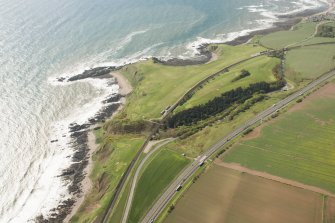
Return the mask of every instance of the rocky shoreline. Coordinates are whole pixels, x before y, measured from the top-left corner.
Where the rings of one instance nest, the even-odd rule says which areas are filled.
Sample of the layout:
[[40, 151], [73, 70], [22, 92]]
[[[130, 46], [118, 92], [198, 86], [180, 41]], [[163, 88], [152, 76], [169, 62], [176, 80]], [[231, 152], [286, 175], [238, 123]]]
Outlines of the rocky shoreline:
[[[105, 122], [105, 120], [110, 118], [119, 108], [121, 105], [121, 100], [123, 96], [120, 94], [113, 94], [103, 101], [105, 105], [96, 115], [85, 123], [80, 125], [76, 123], [71, 123], [69, 126], [69, 130], [71, 141], [70, 146], [74, 152], [72, 156], [72, 164], [67, 168], [63, 170], [59, 177], [64, 181], [69, 183], [67, 190], [72, 197], [63, 201], [55, 208], [50, 210], [50, 215], [46, 218], [41, 215], [34, 220], [39, 223], [50, 223], [63, 222], [66, 217], [71, 213], [72, 208], [79, 196], [81, 196], [83, 192], [81, 186], [86, 174], [84, 169], [88, 166], [89, 160], [89, 155], [90, 149], [88, 143], [88, 133], [94, 129], [98, 129], [97, 124]], [[102, 67], [89, 70], [67, 79], [65, 78], [58, 78], [59, 82], [70, 81], [68, 82], [81, 80], [89, 78], [110, 78], [109, 86], [110, 85], [118, 84], [117, 80], [110, 75], [110, 72], [117, 70], [119, 68], [113, 67]]]
[[[69, 168], [63, 170], [62, 174], [59, 176], [63, 180], [70, 183], [68, 187], [68, 190], [72, 198], [62, 201], [57, 207], [51, 210], [49, 216], [46, 218], [41, 215], [35, 218], [35, 221], [39, 223], [50, 223], [63, 222], [70, 213], [77, 199], [83, 192], [81, 186], [86, 174], [85, 169], [89, 162], [89, 153], [90, 149], [88, 143], [88, 132], [101, 127], [96, 127], [98, 123], [102, 123], [109, 118], [119, 109], [122, 104], [122, 100], [126, 94], [119, 93], [111, 95], [105, 100], [103, 102], [105, 105], [94, 117], [90, 119], [84, 124], [80, 125], [76, 123], [71, 123], [69, 129], [71, 140], [71, 146], [73, 149], [74, 153], [72, 157], [72, 163]], [[253, 37], [257, 35], [263, 35], [282, 30], [288, 30], [301, 21], [305, 17], [320, 13], [327, 9], [322, 7], [316, 10], [306, 10], [306, 11], [290, 15], [280, 16], [279, 18], [285, 20], [283, 21], [274, 23], [273, 27], [266, 29], [252, 32], [248, 35], [239, 37], [231, 41], [224, 43], [230, 45], [239, 45], [247, 42]], [[208, 46], [212, 44], [203, 44], [197, 49], [198, 51], [197, 58], [187, 59], [173, 58], [165, 61], [155, 57], [152, 58], [155, 63], [171, 66], [179, 66], [198, 65], [208, 63], [212, 58], [212, 52], [209, 51]], [[99, 67], [84, 71], [83, 73], [70, 77], [61, 77], [56, 79], [60, 82], [70, 82], [82, 80], [90, 78], [110, 78], [111, 80], [110, 85], [118, 84], [117, 78], [111, 76], [111, 72], [115, 72], [123, 67], [107, 66], [105, 67]]]

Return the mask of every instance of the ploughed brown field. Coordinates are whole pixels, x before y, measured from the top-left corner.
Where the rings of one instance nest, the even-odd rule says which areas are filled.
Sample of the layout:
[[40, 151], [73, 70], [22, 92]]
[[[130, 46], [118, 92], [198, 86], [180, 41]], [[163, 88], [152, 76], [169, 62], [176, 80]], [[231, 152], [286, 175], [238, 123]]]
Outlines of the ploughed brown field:
[[246, 223], [281, 223], [285, 222], [296, 223], [320, 223], [324, 220], [335, 220], [331, 217], [335, 211], [335, 200], [331, 199], [325, 199], [319, 194], [284, 184], [230, 169], [217, 165], [213, 165], [206, 174], [203, 174], [200, 178], [185, 194], [177, 204], [175, 208], [165, 221], [165, 223], [205, 223]]

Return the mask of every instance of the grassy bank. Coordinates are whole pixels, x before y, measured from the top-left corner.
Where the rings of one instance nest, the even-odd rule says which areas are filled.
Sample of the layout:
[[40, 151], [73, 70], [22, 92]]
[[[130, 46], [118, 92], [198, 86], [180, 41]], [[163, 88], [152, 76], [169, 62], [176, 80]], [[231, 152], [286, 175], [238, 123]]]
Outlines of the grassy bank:
[[190, 162], [190, 160], [173, 151], [167, 150], [162, 150], [156, 153], [149, 161], [147, 165], [142, 173], [137, 185], [133, 202], [129, 217], [128, 222], [133, 223], [138, 223], [143, 215], [153, 203], [156, 199], [185, 166]]
[[92, 222], [97, 216], [101, 216], [108, 204], [113, 194], [115, 187], [120, 179], [125, 170], [137, 151], [143, 143], [145, 137], [140, 135], [120, 135], [106, 136], [106, 135], [101, 128], [97, 133], [97, 142], [101, 144], [93, 156], [93, 168], [90, 177], [93, 187], [91, 192], [87, 194], [84, 202], [74, 217], [72, 217], [71, 222]]

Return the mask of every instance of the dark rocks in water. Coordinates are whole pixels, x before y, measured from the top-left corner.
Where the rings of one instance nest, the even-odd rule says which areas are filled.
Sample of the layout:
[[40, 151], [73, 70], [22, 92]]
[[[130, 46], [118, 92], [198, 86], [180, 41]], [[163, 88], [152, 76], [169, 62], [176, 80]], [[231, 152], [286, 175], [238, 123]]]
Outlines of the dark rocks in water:
[[[82, 124], [74, 123], [76, 122], [70, 124], [69, 127], [70, 136], [72, 140], [71, 145], [75, 153], [71, 156], [73, 162], [67, 169], [63, 170], [60, 176], [63, 180], [69, 183], [68, 188], [69, 193], [75, 197], [82, 192], [81, 185], [82, 182], [85, 177], [85, 173], [84, 171], [87, 166], [89, 162], [88, 132], [89, 132], [91, 126], [104, 121], [112, 115], [119, 107], [121, 103], [117, 103], [121, 97], [120, 95], [112, 95], [107, 99], [105, 100], [106, 106], [97, 113], [97, 115], [86, 123]], [[41, 215], [34, 219], [39, 223], [50, 223], [63, 222], [66, 217], [71, 211], [72, 207], [75, 202], [75, 199], [69, 199], [64, 201], [62, 201], [55, 210], [51, 210], [51, 214], [47, 217]], [[96, 127], [95, 130], [96, 130], [102, 127]], [[67, 135], [63, 135], [64, 138]]]
[[116, 94], [112, 95], [107, 99], [102, 102], [104, 103], [109, 103], [118, 102], [121, 98], [122, 96], [119, 94]]
[[48, 218], [46, 218], [42, 215], [40, 215], [34, 219], [36, 223], [58, 223], [63, 222], [66, 217], [71, 211], [71, 209], [76, 200], [73, 199], [68, 199], [64, 201], [56, 208], [51, 210], [52, 212]]
[[155, 57], [152, 58], [154, 63], [159, 63], [164, 65], [175, 66], [179, 66], [196, 65], [203, 64], [209, 62], [212, 57], [212, 53], [208, 50], [208, 44], [204, 44], [199, 47], [196, 49], [200, 52], [196, 55], [198, 56], [197, 58], [187, 59], [173, 58], [165, 61]]
[[67, 79], [63, 77], [59, 77], [58, 79], [57, 77], [57, 81], [62, 82]]
[[75, 81], [84, 79], [89, 78], [94, 78], [101, 77], [108, 74], [112, 71], [118, 70], [119, 69], [118, 67], [114, 67], [110, 66], [111, 67], [101, 67], [93, 68], [89, 70], [86, 70], [82, 73], [69, 78], [68, 81]]
[[72, 169], [70, 168], [66, 169], [65, 169], [60, 176], [63, 176], [72, 175], [76, 172]]
[[104, 122], [104, 120], [108, 118], [120, 107], [120, 103], [115, 103], [111, 104], [102, 109], [94, 118], [96, 119], [90, 124], [96, 124], [100, 122]]
[[70, 133], [80, 131], [87, 129], [90, 125], [91, 124], [84, 124], [80, 125], [76, 123], [71, 123], [69, 129], [70, 129]]

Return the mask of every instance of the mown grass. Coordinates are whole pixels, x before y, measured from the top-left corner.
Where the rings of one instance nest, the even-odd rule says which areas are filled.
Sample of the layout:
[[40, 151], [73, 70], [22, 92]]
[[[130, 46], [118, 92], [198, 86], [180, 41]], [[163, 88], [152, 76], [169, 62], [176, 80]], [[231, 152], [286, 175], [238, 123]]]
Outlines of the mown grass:
[[287, 68], [286, 77], [296, 83], [306, 79], [310, 80], [316, 78], [322, 74], [334, 68], [335, 68], [335, 44], [333, 45], [324, 45], [305, 47], [293, 50], [288, 52], [286, 58], [286, 64]]
[[280, 49], [292, 44], [301, 42], [310, 37], [314, 34], [316, 25], [316, 23], [313, 23], [310, 22], [306, 23], [300, 23], [295, 26], [292, 30], [286, 31], [281, 31], [269, 34], [261, 38], [260, 39], [260, 43], [264, 46], [273, 49]]
[[[268, 82], [275, 81], [275, 78], [273, 74], [272, 69], [280, 62], [279, 59], [262, 56], [263, 57], [256, 58], [250, 61], [245, 62], [232, 69], [228, 72], [216, 77], [216, 78], [205, 85], [194, 94], [191, 99], [181, 106], [176, 109], [176, 111], [187, 109], [193, 107], [197, 105], [203, 104], [215, 97], [219, 96], [223, 93], [238, 87], [247, 87], [249, 84], [264, 81]], [[248, 71], [252, 74], [249, 76], [234, 82], [231, 81], [238, 76], [243, 69]]]
[[270, 173], [282, 177], [298, 181], [302, 183], [319, 187], [327, 190], [331, 192], [335, 192], [335, 179], [334, 175], [335, 171], [335, 140], [334, 136], [335, 132], [334, 115], [335, 110], [334, 97], [332, 98], [322, 98], [314, 99], [308, 103], [304, 102], [306, 106], [301, 110], [293, 111], [280, 116], [274, 122], [267, 125], [262, 129], [260, 137], [245, 141], [241, 141], [224, 157], [224, 161], [238, 163], [249, 168]]
[[75, 216], [72, 217], [71, 222], [93, 222], [95, 218], [101, 215], [107, 207], [116, 186], [122, 175], [132, 159], [145, 140], [143, 135], [116, 135], [105, 137], [100, 129], [97, 136], [97, 141], [101, 143], [97, 151], [94, 153], [93, 158], [94, 165], [90, 176], [93, 186], [92, 190], [86, 197], [84, 202], [77, 212]]
[[160, 118], [160, 112], [177, 101], [188, 89], [204, 78], [222, 69], [226, 66], [243, 59], [249, 58], [251, 55], [264, 50], [264, 48], [250, 44], [245, 45], [235, 46], [219, 45], [215, 52], [218, 56], [217, 60], [207, 64], [188, 66], [168, 66], [155, 63], [151, 60], [146, 61], [127, 66], [121, 70], [121, 73], [128, 78], [131, 83], [136, 86], [132, 94], [128, 97], [127, 104], [123, 113], [122, 112], [123, 117], [133, 120], [140, 119]]
[[153, 203], [169, 184], [178, 174], [190, 161], [190, 160], [173, 151], [169, 150], [161, 150], [154, 155], [149, 162], [142, 173], [137, 184], [135, 191], [134, 199], [132, 205], [129, 217], [128, 222], [133, 223], [141, 222], [140, 220]]

